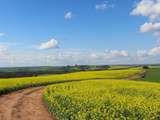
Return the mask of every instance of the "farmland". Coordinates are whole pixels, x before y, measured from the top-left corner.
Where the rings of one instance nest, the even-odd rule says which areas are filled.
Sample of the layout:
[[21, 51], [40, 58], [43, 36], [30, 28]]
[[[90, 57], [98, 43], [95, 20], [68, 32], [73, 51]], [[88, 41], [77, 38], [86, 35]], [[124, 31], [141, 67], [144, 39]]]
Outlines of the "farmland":
[[145, 78], [142, 80], [146, 81], [155, 82], [160, 82], [160, 67], [154, 68], [156, 67], [149, 69], [146, 74]]
[[0, 120], [160, 120], [160, 0], [0, 0]]
[[[160, 70], [159, 67], [155, 67], [150, 66], [149, 69], [144, 69], [144, 67], [112, 66], [106, 70], [98, 70], [82, 71], [62, 74], [58, 74], [38, 76], [15, 78], [0, 78], [0, 95], [4, 94], [18, 90], [23, 89], [22, 92], [17, 92], [16, 95], [12, 94], [15, 101], [18, 97], [20, 102], [24, 106], [20, 107], [18, 106], [19, 102], [15, 102], [17, 106], [17, 110], [22, 112], [15, 113], [25, 119], [23, 113], [27, 113], [28, 110], [31, 113], [35, 113], [31, 111], [35, 111], [32, 104], [27, 105], [26, 102], [29, 101], [33, 101], [35, 107], [39, 107], [37, 101], [43, 97], [43, 104], [41, 99], [39, 103], [42, 108], [44, 104], [49, 108], [47, 109], [52, 113], [53, 117], [55, 117], [59, 120], [113, 120], [117, 119], [126, 120], [160, 120], [160, 93], [159, 74]], [[10, 108], [14, 110], [16, 108], [12, 108], [12, 104], [4, 103]], [[36, 111], [37, 115], [46, 109], [43, 107], [42, 111]], [[30, 118], [35, 118], [38, 116], [27, 116]], [[0, 111], [0, 119], [2, 115], [3, 116]], [[44, 86], [39, 88], [38, 85], [39, 86]], [[38, 87], [38, 88], [31, 88], [33, 87]], [[24, 88], [30, 88], [26, 90]], [[7, 100], [7, 96], [4, 98]], [[26, 108], [32, 108], [31, 110]], [[37, 99], [34, 97], [37, 96]]]
[[73, 66], [58, 66], [50, 67], [48, 66], [44, 67], [46, 66], [40, 67], [15, 67], [7, 68], [9, 67], [5, 68], [0, 68], [0, 78], [9, 78], [24, 77], [28, 77], [44, 75], [55, 74], [60, 74], [76, 72], [85, 71], [102, 70], [106, 70], [111, 66], [105, 65], [98, 66], [96, 65], [75, 65]]
[[64, 82], [85, 80], [92, 79], [105, 79], [103, 78], [110, 79], [124, 79], [130, 76], [137, 74], [144, 71], [143, 70], [143, 69], [139, 67], [140, 68], [132, 68], [124, 70], [112, 70], [96, 71], [80, 72], [72, 73], [57, 75], [52, 75], [42, 76], [34, 77], [18, 78], [0, 79], [0, 94], [3, 94], [8, 92], [13, 91], [24, 88], [37, 86], [50, 84], [53, 83], [60, 83]]
[[160, 120], [160, 84], [152, 83], [140, 82], [130, 81], [108, 80], [104, 79], [99, 81], [85, 81], [77, 83], [67, 83], [58, 85], [54, 85], [50, 86], [45, 89], [44, 98], [48, 105], [50, 111], [54, 113], [59, 120], [101, 120], [119, 119], [140, 120], [146, 119], [147, 120]]

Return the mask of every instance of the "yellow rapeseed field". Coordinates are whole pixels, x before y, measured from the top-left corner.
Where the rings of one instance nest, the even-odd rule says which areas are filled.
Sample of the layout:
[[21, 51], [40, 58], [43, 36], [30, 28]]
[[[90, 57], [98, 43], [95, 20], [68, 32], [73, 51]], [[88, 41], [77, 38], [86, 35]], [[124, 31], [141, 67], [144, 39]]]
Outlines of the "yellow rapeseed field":
[[121, 80], [109, 80], [103, 79], [105, 80], [84, 81], [80, 82], [68, 83], [58, 84], [52, 85], [46, 88], [44, 94], [44, 99], [48, 105], [49, 110], [60, 120], [160, 120], [160, 84], [156, 83], [142, 82], [137, 81]]
[[131, 69], [121, 70], [112, 70], [96, 71], [80, 72], [72, 73], [57, 75], [50, 75], [34, 77], [17, 78], [1, 79], [0, 80], [0, 94], [2, 94], [19, 89], [30, 87], [34, 86], [45, 85], [53, 83], [65, 82], [82, 80], [95, 79], [100, 79], [104, 78], [109, 79], [111, 78], [116, 79], [128, 78], [126, 77], [131, 76], [137, 74], [144, 71], [143, 70], [142, 68], [129, 68]]

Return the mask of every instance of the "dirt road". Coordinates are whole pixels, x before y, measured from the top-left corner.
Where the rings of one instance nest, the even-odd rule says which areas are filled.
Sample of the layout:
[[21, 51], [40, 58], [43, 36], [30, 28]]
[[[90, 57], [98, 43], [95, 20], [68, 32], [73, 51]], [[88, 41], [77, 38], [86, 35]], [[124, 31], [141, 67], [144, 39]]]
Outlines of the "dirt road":
[[0, 120], [55, 120], [48, 111], [44, 104], [42, 99], [42, 95], [43, 87], [39, 87], [35, 88], [31, 88], [17, 91], [6, 95], [0, 96]]

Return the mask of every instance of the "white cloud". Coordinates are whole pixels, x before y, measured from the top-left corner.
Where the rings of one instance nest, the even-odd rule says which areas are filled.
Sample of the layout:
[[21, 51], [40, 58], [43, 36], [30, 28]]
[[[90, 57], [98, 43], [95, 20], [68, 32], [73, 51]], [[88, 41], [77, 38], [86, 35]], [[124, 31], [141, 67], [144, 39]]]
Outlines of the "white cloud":
[[58, 41], [56, 39], [52, 38], [52, 39], [46, 42], [42, 43], [41, 44], [39, 47], [39, 49], [46, 49], [57, 48], [58, 46]]
[[[106, 50], [103, 52], [93, 52], [90, 54], [90, 58], [88, 58], [91, 64], [91, 62], [94, 64], [98, 64], [96, 63], [101, 64], [124, 64], [128, 63], [128, 59], [130, 59], [130, 56], [128, 52], [124, 50]], [[87, 56], [86, 57], [87, 59]]]
[[107, 8], [107, 4], [105, 3], [101, 4], [98, 4], [95, 6], [96, 10], [105, 10]]
[[137, 57], [141, 58], [152, 57], [156, 57], [160, 56], [160, 47], [155, 47], [151, 49], [147, 51], [148, 50], [138, 50], [137, 53]]
[[93, 53], [91, 53], [90, 57], [94, 59], [98, 59], [99, 57], [97, 54]]
[[141, 24], [140, 31], [143, 32], [150, 32], [160, 30], [160, 22], [157, 23], [147, 22], [145, 23], [142, 25]]
[[[105, 63], [106, 61], [110, 63], [114, 61], [114, 62], [121, 61], [121, 62], [128, 57], [129, 57], [129, 53], [127, 51], [123, 50], [106, 50], [103, 52], [91, 52], [89, 56], [90, 56], [90, 62], [93, 61], [95, 61], [101, 63]], [[87, 56], [86, 57], [87, 59]]]
[[152, 34], [156, 37], [160, 38], [160, 32], [155, 32]]
[[5, 36], [5, 33], [0, 33], [0, 37]]
[[8, 50], [7, 46], [0, 44], [0, 53], [3, 53], [7, 51]]
[[154, 48], [147, 50], [138, 50], [136, 56], [132, 55], [132, 57], [131, 61], [135, 60], [133, 61], [135, 61], [136, 64], [136, 62], [140, 64], [140, 63], [143, 64], [147, 63], [152, 64], [150, 63], [156, 64], [154, 63], [159, 63], [160, 59], [160, 47], [154, 47]]
[[128, 57], [128, 52], [124, 50], [112, 50], [108, 53], [112, 56], [115, 57]]
[[160, 18], [160, 0], [141, 0], [136, 6], [134, 10], [133, 8], [133, 11], [129, 14], [134, 15], [139, 15], [149, 17], [151, 21], [154, 21]]
[[65, 19], [68, 20], [72, 19], [73, 15], [74, 14], [70, 11], [68, 12], [66, 12], [64, 16]]
[[[25, 52], [17, 51], [19, 52], [12, 51], [12, 54], [5, 54], [5, 57], [1, 57], [0, 58], [0, 66], [6, 66], [4, 65], [11, 66], [43, 66], [56, 65], [54, 66], [61, 65], [65, 65], [84, 64], [110, 64], [127, 63], [123, 61], [126, 60], [128, 58], [125, 51], [121, 51], [111, 50], [109, 52], [101, 51], [91, 51], [73, 50], [64, 50], [58, 49], [54, 51], [40, 51], [42, 52], [34, 51], [29, 51]], [[1, 55], [2, 52], [3, 54], [5, 53], [0, 51], [0, 57]], [[5, 49], [1, 49], [2, 51]], [[23, 58], [23, 62], [22, 60]]]
[[154, 36], [157, 38], [157, 43], [160, 47], [160, 31], [156, 31], [158, 32], [154, 32], [153, 35]]
[[154, 47], [156, 48], [152, 48], [149, 52], [149, 55], [155, 56], [159, 56], [160, 54], [160, 47]]
[[8, 46], [3, 44], [0, 44], [0, 63], [4, 61], [8, 60], [9, 54]]
[[149, 22], [145, 22], [144, 24], [140, 26], [140, 32], [146, 33], [144, 32], [149, 32], [154, 33], [152, 34], [156, 37], [158, 45], [160, 42], [160, 34], [159, 36], [160, 30], [160, 0], [139, 0], [141, 1], [137, 3], [135, 7], [130, 14], [132, 15], [143, 16], [147, 17], [149, 18]]
[[104, 10], [108, 8], [113, 8], [114, 6], [114, 4], [110, 4], [108, 1], [104, 1], [104, 2], [100, 4], [96, 4], [95, 7], [96, 10]]
[[148, 50], [140, 50], [135, 54], [136, 53], [131, 54], [124, 50], [109, 50], [103, 51], [77, 50], [63, 50], [59, 49], [52, 51], [40, 51], [42, 52], [36, 51], [17, 51], [19, 52], [13, 51], [8, 54], [8, 49], [4, 46], [0, 46], [0, 66], [51, 66], [65, 65], [84, 64], [90, 64], [88, 65], [95, 64], [95, 65], [102, 64], [130, 64], [149, 63], [158, 63], [160, 60], [160, 47], [156, 47]]
[[138, 50], [136, 54], [137, 54], [138, 57], [147, 57], [148, 56], [148, 52], [145, 50]]

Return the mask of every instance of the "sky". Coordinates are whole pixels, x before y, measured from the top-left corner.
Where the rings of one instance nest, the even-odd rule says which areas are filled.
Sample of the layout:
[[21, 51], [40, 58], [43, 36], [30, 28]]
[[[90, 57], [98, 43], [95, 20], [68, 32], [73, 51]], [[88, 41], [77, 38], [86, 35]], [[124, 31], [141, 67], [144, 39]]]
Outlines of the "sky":
[[105, 64], [133, 64], [160, 63], [160, 0], [124, 0], [126, 1], [119, 0], [0, 0], [0, 67], [27, 66], [55, 66], [81, 64], [94, 64], [98, 65]]

